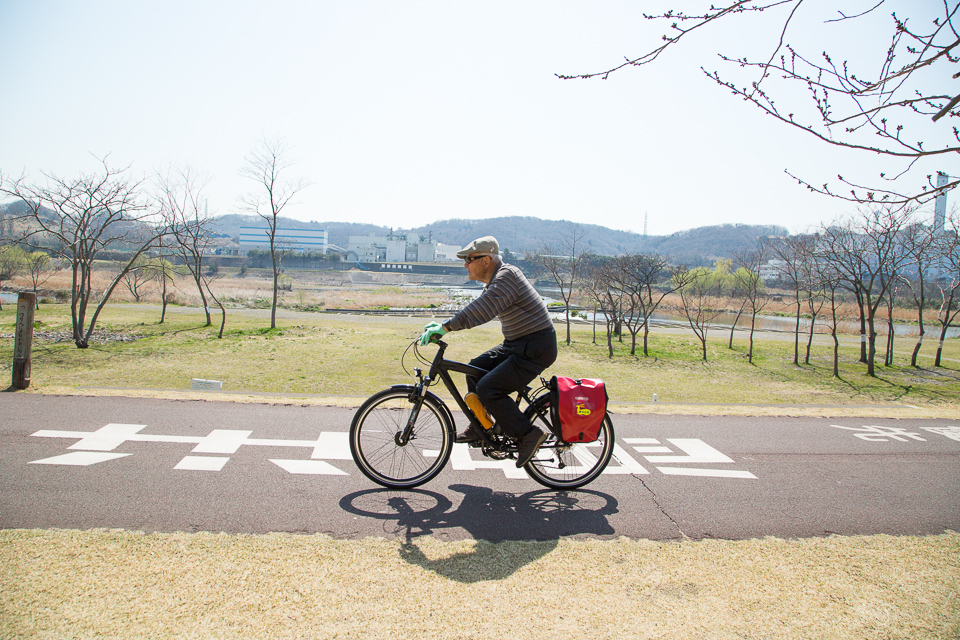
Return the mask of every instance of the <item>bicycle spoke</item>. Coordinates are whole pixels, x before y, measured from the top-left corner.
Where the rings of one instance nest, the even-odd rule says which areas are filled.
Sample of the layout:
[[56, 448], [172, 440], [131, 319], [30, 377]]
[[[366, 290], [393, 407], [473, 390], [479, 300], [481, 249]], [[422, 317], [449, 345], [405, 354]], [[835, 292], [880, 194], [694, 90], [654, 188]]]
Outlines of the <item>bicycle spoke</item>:
[[445, 464], [452, 447], [452, 443], [445, 415], [435, 399], [424, 399], [406, 443], [398, 445], [398, 436], [404, 431], [414, 406], [410, 399], [410, 391], [388, 390], [374, 396], [358, 410], [351, 428], [351, 451], [361, 471], [376, 482], [388, 487], [407, 488], [419, 485], [436, 475]]

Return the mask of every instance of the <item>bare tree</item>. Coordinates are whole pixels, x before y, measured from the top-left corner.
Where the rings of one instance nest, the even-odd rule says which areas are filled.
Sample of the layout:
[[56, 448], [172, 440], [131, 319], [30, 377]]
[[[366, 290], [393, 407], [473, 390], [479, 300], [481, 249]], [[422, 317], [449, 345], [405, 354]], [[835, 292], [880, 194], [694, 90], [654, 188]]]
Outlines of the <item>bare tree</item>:
[[801, 236], [789, 236], [778, 240], [770, 245], [771, 252], [780, 260], [779, 274], [781, 280], [790, 286], [794, 293], [795, 316], [793, 365], [799, 365], [799, 339], [802, 307], [804, 299], [804, 277], [810, 270], [808, 263], [811, 258], [806, 239]]
[[[46, 184], [28, 185], [23, 177], [14, 181], [0, 181], [0, 193], [22, 200], [27, 206], [25, 211], [17, 216], [22, 233], [19, 242], [38, 249], [51, 244], [54, 255], [70, 266], [72, 272], [71, 309], [74, 341], [79, 349], [87, 348], [99, 315], [116, 287], [140, 257], [156, 246], [161, 238], [170, 232], [169, 224], [142, 200], [140, 181], [127, 177], [126, 170], [113, 167], [103, 157], [100, 170], [69, 180], [45, 173]], [[126, 257], [102, 293], [94, 289], [94, 276], [101, 263], [102, 256], [109, 252], [121, 253]], [[90, 303], [97, 305], [88, 317]]]
[[147, 284], [153, 280], [153, 275], [149, 268], [150, 264], [150, 258], [141, 255], [134, 264], [123, 277], [123, 281], [127, 288], [134, 297], [135, 302], [139, 302], [143, 294], [142, 290]]
[[818, 238], [819, 254], [839, 277], [862, 301], [862, 315], [865, 321], [866, 333], [868, 375], [875, 376], [876, 334], [876, 313], [888, 290], [891, 279], [882, 275], [898, 272], [908, 258], [901, 241], [901, 231], [911, 220], [912, 212], [911, 208], [887, 206], [873, 210], [863, 210], [856, 216], [844, 223], [824, 228]]
[[624, 291], [628, 300], [626, 304], [631, 312], [625, 316], [624, 322], [631, 334], [631, 355], [635, 355], [637, 335], [643, 329], [643, 356], [649, 356], [648, 341], [650, 329], [650, 319], [667, 296], [676, 291], [668, 258], [657, 254], [628, 254], [615, 259], [613, 277], [618, 287]]
[[276, 314], [281, 266], [280, 259], [281, 248], [278, 244], [278, 231], [279, 217], [283, 210], [299, 192], [310, 185], [305, 179], [289, 179], [288, 174], [293, 164], [289, 157], [291, 152], [281, 138], [270, 141], [264, 138], [255, 147], [245, 161], [241, 174], [257, 183], [257, 190], [241, 199], [245, 209], [257, 215], [265, 221], [271, 256], [273, 275], [273, 288], [271, 312], [271, 329], [276, 327]]
[[826, 302], [823, 279], [825, 265], [820, 262], [817, 257], [815, 236], [809, 235], [800, 235], [798, 239], [798, 249], [800, 257], [799, 285], [802, 289], [802, 297], [806, 304], [807, 313], [810, 318], [805, 348], [804, 364], [809, 365], [812, 345], [818, 316]]
[[960, 313], [960, 218], [955, 211], [950, 217], [951, 229], [937, 237], [937, 258], [939, 275], [937, 282], [941, 300], [937, 318], [940, 325], [939, 339], [935, 359], [934, 366], [941, 366], [942, 355], [944, 340], [950, 327], [954, 325]]
[[204, 258], [209, 254], [213, 239], [209, 229], [211, 221], [206, 212], [206, 202], [203, 196], [204, 181], [200, 179], [195, 171], [187, 167], [176, 170], [171, 170], [161, 180], [161, 197], [164, 208], [170, 218], [176, 221], [176, 228], [171, 241], [167, 243], [168, 251], [182, 262], [188, 270], [201, 298], [206, 318], [206, 326], [210, 326], [212, 322], [208, 298], [214, 301], [221, 310], [220, 338], [225, 325], [225, 309], [217, 297], [212, 293], [211, 284], [217, 273], [204, 269]]
[[754, 248], [740, 251], [735, 255], [734, 262], [738, 267], [733, 275], [736, 289], [740, 291], [745, 300], [745, 306], [750, 312], [750, 320], [748, 362], [752, 364], [752, 359], [754, 352], [754, 339], [757, 315], [770, 300], [765, 294], [765, 284], [760, 274], [760, 268], [764, 264], [769, 243], [760, 238]]
[[584, 292], [593, 301], [595, 309], [595, 316], [600, 315], [605, 319], [608, 357], [613, 359], [613, 337], [621, 321], [620, 312], [622, 305], [621, 299], [623, 292], [617, 285], [614, 275], [615, 268], [609, 260], [603, 260], [589, 265], [581, 276], [581, 280]]
[[30, 278], [33, 292], [35, 294], [36, 308], [39, 309], [39, 297], [38, 293], [39, 287], [43, 284], [58, 270], [58, 266], [45, 251], [35, 251], [28, 255], [27, 270], [27, 274]]
[[577, 285], [583, 261], [585, 257], [583, 240], [585, 235], [584, 229], [575, 224], [570, 226], [568, 233], [563, 236], [559, 247], [542, 244], [537, 253], [529, 259], [536, 264], [553, 279], [559, 289], [560, 295], [566, 307], [565, 315], [566, 321], [566, 344], [571, 344], [570, 313], [570, 307], [574, 291]]
[[917, 223], [910, 225], [904, 230], [903, 237], [904, 248], [909, 258], [907, 265], [908, 271], [897, 275], [910, 291], [917, 312], [919, 335], [911, 355], [911, 366], [916, 368], [918, 356], [926, 333], [926, 328], [924, 314], [927, 304], [927, 297], [930, 287], [930, 271], [935, 269], [933, 264], [936, 248], [935, 231], [933, 227]]
[[821, 275], [826, 298], [830, 301], [831, 319], [831, 335], [833, 343], [833, 377], [840, 379], [839, 368], [839, 349], [838, 326], [840, 317], [841, 303], [839, 299], [838, 293], [841, 288], [842, 279], [837, 272], [827, 265]]
[[884, 297], [887, 314], [886, 320], [887, 326], [887, 338], [885, 348], [884, 366], [889, 367], [893, 365], [893, 354], [895, 339], [895, 331], [894, 310], [897, 299], [902, 291], [906, 287], [904, 281], [895, 273], [885, 274], [880, 277], [890, 282], [884, 282], [886, 290]]
[[[845, 14], [830, 3], [811, 5], [800, 0], [732, 0], [696, 13], [672, 10], [645, 18], [667, 21], [671, 27], [658, 45], [607, 70], [560, 78], [605, 78], [626, 67], [637, 67], [653, 63], [667, 50], [709, 29], [719, 29], [733, 21], [763, 13], [769, 23], [757, 33], [780, 33], [764, 53], [749, 60], [740, 55], [718, 54], [730, 72], [745, 74], [739, 81], [730, 81], [718, 72], [700, 68], [709, 79], [786, 125], [809, 134], [825, 144], [888, 157], [893, 167], [866, 186], [838, 176], [839, 187], [817, 186], [799, 177], [798, 182], [813, 191], [858, 203], [922, 203], [959, 184], [955, 177], [938, 188], [927, 175], [927, 185], [917, 189], [915, 180], [901, 190], [892, 183], [909, 171], [920, 158], [950, 157], [960, 151], [958, 130], [948, 122], [960, 114], [960, 96], [936, 90], [938, 85], [928, 79], [953, 77], [960, 38], [955, 24], [958, 3], [943, 1], [938, 9], [925, 3], [907, 4], [900, 15], [892, 13], [887, 34], [878, 33], [870, 43], [868, 59], [876, 64], [875, 68], [861, 70], [820, 48], [822, 42], [833, 42], [835, 48], [848, 39], [834, 32], [856, 27], [885, 3], [880, 0], [871, 8], [856, 14]], [[820, 28], [813, 55], [799, 50], [787, 42], [801, 13], [819, 10]], [[923, 132], [931, 121], [942, 126], [932, 134]], [[931, 10], [939, 13], [932, 21], [916, 24], [917, 20], [926, 20]], [[797, 99], [805, 93], [811, 102]]]
[[731, 282], [729, 270], [730, 262], [721, 260], [716, 263], [714, 270], [703, 267], [697, 267], [689, 270], [679, 269], [674, 274], [673, 282], [680, 294], [683, 305], [683, 312], [691, 328], [701, 344], [703, 361], [707, 362], [707, 339], [710, 325], [725, 309], [729, 298]]
[[166, 250], [172, 255], [177, 257], [188, 270], [200, 296], [206, 319], [206, 326], [210, 326], [212, 322], [206, 291], [203, 281], [203, 260], [212, 240], [208, 230], [209, 223], [205, 211], [205, 201], [202, 196], [205, 183], [189, 166], [178, 169], [169, 169], [165, 175], [158, 177], [159, 187], [159, 198], [167, 215], [177, 222], [176, 231], [165, 245]]
[[155, 262], [152, 271], [154, 280], [159, 284], [161, 303], [161, 316], [159, 324], [163, 324], [165, 320], [165, 315], [168, 305], [172, 298], [173, 294], [170, 290], [170, 285], [174, 283], [174, 277], [176, 273], [174, 267], [166, 257], [168, 254], [165, 248], [167, 243], [162, 240], [158, 247], [158, 251], [159, 255], [155, 258]]

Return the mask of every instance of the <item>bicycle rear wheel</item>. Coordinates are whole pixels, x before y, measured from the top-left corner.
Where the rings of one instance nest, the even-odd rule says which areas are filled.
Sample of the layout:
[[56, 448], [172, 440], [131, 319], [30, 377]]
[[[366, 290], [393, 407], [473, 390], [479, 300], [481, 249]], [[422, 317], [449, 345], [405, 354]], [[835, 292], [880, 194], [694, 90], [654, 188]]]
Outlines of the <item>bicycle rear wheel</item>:
[[569, 444], [562, 442], [538, 415], [538, 408], [541, 415], [549, 415], [550, 402], [549, 395], [545, 394], [535, 399], [526, 412], [532, 423], [539, 424], [549, 436], [534, 457], [525, 467], [526, 472], [538, 483], [554, 489], [573, 489], [586, 485], [600, 475], [610, 461], [615, 441], [614, 429], [608, 414], [605, 416], [597, 440], [593, 442]]
[[359, 408], [351, 423], [349, 440], [352, 455], [360, 471], [374, 482], [389, 488], [412, 488], [427, 482], [439, 473], [449, 458], [453, 442], [453, 428], [446, 411], [440, 401], [430, 396], [424, 397], [408, 440], [403, 444], [401, 436], [417, 404], [412, 399], [413, 387], [387, 389], [372, 396]]

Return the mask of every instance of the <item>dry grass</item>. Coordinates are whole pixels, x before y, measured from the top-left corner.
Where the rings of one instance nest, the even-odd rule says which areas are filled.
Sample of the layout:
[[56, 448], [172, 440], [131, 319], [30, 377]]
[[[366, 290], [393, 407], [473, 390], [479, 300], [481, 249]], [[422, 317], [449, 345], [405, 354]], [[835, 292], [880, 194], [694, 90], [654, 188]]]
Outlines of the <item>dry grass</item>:
[[430, 638], [539, 638], [574, 634], [579, 638], [823, 638], [832, 640], [890, 638], [956, 639], [960, 630], [960, 534], [921, 537], [877, 536], [795, 540], [699, 541], [661, 543], [627, 540], [567, 540], [540, 542], [442, 542], [428, 537], [407, 542], [380, 539], [338, 540], [325, 536], [190, 534], [147, 534], [119, 531], [0, 531], [0, 636], [24, 638]]

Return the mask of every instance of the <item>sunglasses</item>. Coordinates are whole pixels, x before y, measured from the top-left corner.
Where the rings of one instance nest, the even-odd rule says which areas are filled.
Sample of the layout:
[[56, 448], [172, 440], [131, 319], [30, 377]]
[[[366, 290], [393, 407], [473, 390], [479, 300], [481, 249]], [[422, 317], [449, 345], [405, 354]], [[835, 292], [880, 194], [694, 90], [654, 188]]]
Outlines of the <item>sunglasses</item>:
[[474, 261], [488, 256], [484, 255], [480, 255], [478, 256], [473, 256], [464, 258], [464, 264], [467, 265], [471, 264]]

